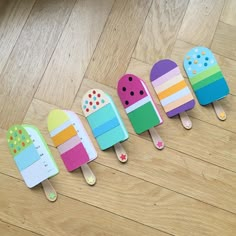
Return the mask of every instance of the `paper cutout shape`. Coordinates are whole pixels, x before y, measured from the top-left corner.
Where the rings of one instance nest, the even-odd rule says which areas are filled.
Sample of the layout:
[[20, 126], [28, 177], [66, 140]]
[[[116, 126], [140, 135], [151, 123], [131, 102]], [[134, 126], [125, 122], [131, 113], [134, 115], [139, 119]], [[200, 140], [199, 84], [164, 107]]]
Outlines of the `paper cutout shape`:
[[87, 133], [82, 124], [78, 116], [74, 112], [70, 111], [56, 109], [51, 111], [48, 117], [48, 128], [51, 137], [60, 154], [62, 159], [65, 166], [68, 171], [72, 171], [93, 160], [97, 157], [96, 151], [92, 143], [89, 138]]
[[139, 134], [143, 132], [148, 130], [153, 127], [159, 125], [163, 123], [161, 116], [152, 98], [144, 81], [132, 74], [126, 74], [119, 80], [117, 89], [121, 102], [136, 133]]
[[206, 105], [211, 103], [224, 97], [229, 94], [229, 89], [224, 77], [218, 64], [212, 52], [208, 48], [202, 47], [195, 47], [190, 50], [186, 55], [184, 59], [184, 67], [190, 82], [198, 100], [201, 105]]
[[125, 140], [128, 138], [128, 133], [126, 129], [118, 111], [111, 97], [99, 89], [91, 89], [83, 96], [82, 101], [82, 109], [85, 116], [92, 130], [93, 134], [96, 139], [98, 144], [102, 151], [114, 145]]
[[8, 144], [10, 151], [13, 156], [18, 169], [20, 172], [27, 186], [31, 188], [37, 185], [47, 179], [59, 173], [59, 170], [45, 141], [38, 129], [36, 127], [29, 125], [15, 125], [10, 127], [7, 133]]
[[172, 117], [193, 108], [195, 104], [195, 102], [190, 90], [187, 85], [181, 73], [177, 64], [173, 61], [168, 59], [163, 59], [165, 60], [161, 60], [154, 64], [151, 71], [150, 78], [152, 84], [160, 101], [160, 102], [168, 117]]

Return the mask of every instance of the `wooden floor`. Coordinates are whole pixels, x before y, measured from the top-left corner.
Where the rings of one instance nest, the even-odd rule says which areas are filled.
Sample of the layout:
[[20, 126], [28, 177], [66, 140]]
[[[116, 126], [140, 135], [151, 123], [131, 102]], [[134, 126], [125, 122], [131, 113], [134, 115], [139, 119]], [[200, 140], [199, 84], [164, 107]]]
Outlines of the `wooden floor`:
[[[221, 236], [236, 235], [236, 9], [236, 0], [86, 0], [1, 0], [0, 5], [0, 236], [65, 235], [125, 235], [145, 236], [154, 235]], [[197, 103], [196, 107], [188, 112], [193, 122], [193, 129], [189, 131], [184, 130], [178, 118], [168, 119], [160, 106], [165, 123], [157, 129], [167, 145], [161, 152], [155, 149], [147, 133], [140, 135], [135, 134], [117, 96], [116, 83], [124, 73], [131, 72], [146, 80], [151, 91], [159, 104], [149, 81], [149, 74], [153, 63], [162, 58], [171, 58], [177, 62], [186, 78], [182, 64], [185, 53], [194, 45], [203, 45], [212, 49], [216, 56], [230, 87], [230, 95], [221, 102], [227, 114], [227, 119], [224, 123], [217, 119], [211, 106], [203, 107]], [[90, 165], [97, 177], [97, 184], [92, 188], [85, 183], [80, 170], [70, 173], [66, 171], [57, 151], [53, 146], [47, 130], [46, 118], [50, 110], [56, 108], [72, 109], [80, 116], [91, 137], [91, 132], [82, 114], [80, 103], [83, 95], [89, 88], [101, 88], [112, 95], [128, 129], [130, 136], [124, 145], [129, 155], [128, 164], [122, 164], [117, 161], [113, 150], [100, 151], [94, 139], [92, 140], [100, 156]], [[26, 123], [36, 125], [45, 137], [60, 169], [60, 174], [50, 180], [60, 195], [55, 203], [48, 203], [40, 186], [31, 190], [26, 187], [9, 153], [5, 137], [7, 128], [14, 123]]]

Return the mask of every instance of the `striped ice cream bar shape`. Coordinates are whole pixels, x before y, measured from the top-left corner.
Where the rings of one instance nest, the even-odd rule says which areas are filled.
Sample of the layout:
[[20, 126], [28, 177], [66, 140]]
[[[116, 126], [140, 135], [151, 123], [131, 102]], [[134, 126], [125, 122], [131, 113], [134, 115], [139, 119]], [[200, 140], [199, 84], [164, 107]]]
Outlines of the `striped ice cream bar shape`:
[[46, 143], [38, 129], [36, 127], [28, 125], [15, 125], [10, 127], [7, 133], [7, 137], [8, 145], [10, 151], [14, 158], [15, 163], [23, 178], [26, 185], [31, 188], [39, 184], [45, 180], [59, 173], [58, 168]]
[[157, 108], [152, 98], [144, 81], [132, 74], [126, 74], [119, 80], [117, 89], [121, 102], [136, 133], [139, 134], [150, 129], [151, 128], [158, 125], [162, 123], [163, 121]]
[[87, 133], [83, 126], [83, 125], [79, 118], [74, 112], [56, 109], [51, 111], [48, 117], [48, 128], [49, 132], [54, 144], [57, 148], [60, 154], [62, 159], [65, 166], [68, 171], [72, 171], [93, 160], [97, 157], [96, 151], [92, 143], [89, 138]]
[[128, 133], [126, 129], [118, 111], [111, 97], [103, 91], [99, 89], [91, 89], [83, 96], [82, 101], [82, 109], [85, 116], [89, 124], [93, 134], [101, 150], [104, 150], [113, 146], [116, 144], [125, 140], [128, 138]]
[[195, 47], [190, 50], [185, 56], [184, 61], [184, 67], [193, 89], [200, 104], [202, 105], [206, 105], [211, 103], [224, 97], [229, 93], [229, 89], [224, 77], [218, 64], [212, 52], [208, 48], [202, 47]]
[[168, 59], [163, 59], [165, 60], [161, 60], [154, 64], [151, 71], [150, 78], [151, 82], [162, 105], [168, 117], [172, 117], [193, 108], [195, 104], [195, 102], [190, 90], [187, 85], [181, 73], [177, 64], [173, 61]]

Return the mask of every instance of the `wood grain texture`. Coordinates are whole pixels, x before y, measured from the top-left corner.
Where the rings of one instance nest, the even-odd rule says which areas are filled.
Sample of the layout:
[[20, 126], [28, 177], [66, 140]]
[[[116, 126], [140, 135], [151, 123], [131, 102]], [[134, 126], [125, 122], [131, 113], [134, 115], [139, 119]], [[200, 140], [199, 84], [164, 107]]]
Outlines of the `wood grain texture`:
[[[15, 122], [21, 122], [35, 92], [49, 60], [51, 56], [62, 31], [72, 9], [74, 0], [66, 1], [62, 0], [58, 1], [51, 0], [51, 1], [44, 0], [42, 1], [37, 1], [25, 25], [2, 73], [0, 77], [0, 113], [1, 117], [0, 122], [0, 127], [7, 128], [11, 124]], [[50, 20], [52, 18], [55, 20]]]
[[[234, 108], [236, 104], [236, 60], [234, 55], [235, 25], [234, 1], [230, 0], [195, 0], [186, 1], [180, 0], [169, 1], [145, 0], [58, 0], [14, 0], [10, 1], [4, 0], [0, 4], [0, 154], [0, 235], [127, 235], [234, 236], [236, 231], [236, 158], [236, 112]], [[220, 101], [227, 114], [227, 120], [222, 122], [217, 119], [211, 106], [200, 106], [197, 101], [195, 108], [187, 112], [193, 123], [193, 129], [187, 132], [182, 126], [178, 117], [167, 118], [149, 81], [150, 71], [154, 62], [165, 57], [176, 61], [189, 86], [189, 83], [182, 65], [184, 56], [189, 49], [198, 45], [208, 46], [214, 53], [230, 88], [230, 95]], [[31, 189], [26, 187], [19, 172], [16, 167], [7, 147], [6, 134], [8, 126], [14, 123], [25, 123], [37, 126], [45, 138], [60, 170], [59, 174], [50, 180], [59, 194], [58, 200], [52, 204], [46, 200], [41, 186]], [[70, 109], [78, 114], [98, 152], [98, 158], [89, 164], [97, 178], [97, 184], [92, 187], [87, 185], [80, 170], [67, 172], [57, 150], [54, 147], [47, 129], [47, 117], [50, 111], [55, 108]], [[101, 152], [81, 109], [81, 97], [90, 88], [99, 88], [111, 95], [123, 119], [129, 133], [129, 139], [122, 143], [129, 156], [129, 161], [124, 165], [117, 160], [113, 147]], [[164, 119], [164, 123], [155, 128], [166, 144], [165, 149], [161, 151], [155, 149], [148, 132], [136, 136], [116, 92], [117, 81], [125, 73], [132, 73], [144, 79]]]
[[36, 0], [21, 0], [23, 1], [17, 0], [10, 1], [6, 0], [2, 0], [0, 3], [0, 33], [1, 31], [0, 38], [0, 73], [1, 73], [14, 46], [28, 17], [31, 10], [35, 1]]
[[232, 26], [224, 23], [220, 21], [216, 30], [215, 36], [212, 43], [212, 49], [219, 54], [234, 60], [236, 60], [236, 26]]
[[[42, 235], [78, 235], [76, 234], [85, 235], [142, 235], [146, 233], [153, 235], [168, 236], [166, 234], [118, 216], [73, 199], [59, 194], [58, 201], [52, 204], [50, 204], [46, 201], [42, 190], [40, 186], [36, 187], [32, 190], [27, 189], [22, 181], [0, 174], [1, 189], [0, 192], [2, 197], [0, 200], [0, 204], [1, 208], [0, 217], [8, 221], [12, 222], [19, 227], [23, 227], [29, 230], [33, 230]], [[10, 196], [6, 198], [8, 191], [12, 192]], [[57, 185], [53, 182], [56, 187]]]
[[13, 225], [6, 223], [0, 221], [0, 234], [6, 236], [23, 236], [21, 235], [28, 236], [37, 236], [41, 234], [37, 234], [26, 230], [19, 227], [17, 227]]
[[36, 94], [36, 97], [42, 100], [59, 105], [65, 108], [70, 108], [72, 104], [85, 72], [104, 26], [114, 1], [101, 0], [97, 1], [89, 0], [90, 1], [84, 0], [76, 3], [69, 20], [62, 35], [55, 51], [52, 57]]
[[179, 32], [178, 39], [194, 44], [199, 45], [203, 45], [209, 47], [214, 36], [215, 30], [217, 26], [220, 15], [224, 5], [224, 0], [191, 0], [189, 4], [181, 27]]
[[86, 76], [94, 80], [114, 87], [119, 79], [125, 71], [134, 49], [145, 20], [146, 16], [151, 5], [151, 0], [121, 0], [115, 2], [103, 32], [86, 73]]
[[[222, 169], [216, 166], [194, 158], [190, 156], [174, 150], [167, 147], [166, 149], [159, 153], [154, 147], [151, 141], [135, 135], [131, 135], [128, 141], [125, 141], [123, 144], [130, 158], [128, 165], [118, 165], [114, 152], [112, 149], [108, 152], [99, 151], [99, 158], [95, 161], [97, 162], [110, 167], [153, 183], [197, 199], [227, 210], [236, 213], [236, 208], [234, 208], [236, 196], [235, 190], [232, 186], [236, 180], [236, 173]], [[29, 109], [24, 122], [37, 125], [50, 145], [53, 145], [48, 133], [46, 121], [48, 113], [57, 107], [47, 104], [38, 100], [34, 100]], [[118, 104], [117, 96], [114, 93], [113, 89], [96, 83], [96, 87], [108, 92], [112, 95], [116, 104]], [[89, 89], [94, 82], [86, 79], [83, 82], [80, 90], [83, 91]], [[76, 105], [72, 108], [82, 115], [79, 102], [80, 104], [81, 98], [75, 100]], [[90, 135], [88, 136], [92, 137], [91, 131], [87, 123], [86, 119], [81, 116], [79, 116]], [[125, 119], [125, 123], [131, 133], [132, 130], [127, 119]], [[91, 139], [96, 146], [96, 150], [100, 150], [94, 138]], [[220, 194], [218, 190], [222, 188], [226, 190]], [[183, 135], [182, 129], [176, 133], [182, 133]], [[180, 122], [175, 119], [176, 124]], [[147, 149], [142, 149], [144, 145]], [[164, 131], [167, 128], [163, 127]]]
[[154, 64], [158, 60], [164, 58], [168, 58], [170, 55], [174, 44], [176, 39], [177, 34], [181, 25], [186, 9], [188, 5], [188, 1], [182, 0], [167, 1], [163, 0], [159, 1], [158, 0], [154, 0], [151, 7], [146, 20], [133, 55], [133, 57], [149, 63]]
[[236, 1], [234, 0], [225, 0], [224, 8], [223, 9], [220, 20], [225, 23], [228, 24], [235, 26], [236, 26], [236, 10], [235, 12], [236, 6]]
[[[59, 194], [60, 201], [50, 204], [47, 208], [48, 215], [43, 216], [47, 218], [44, 220], [37, 209], [43, 208], [48, 205], [43, 194], [41, 187], [37, 187], [32, 190], [27, 189], [22, 181], [16, 180], [11, 184], [11, 180], [5, 180], [11, 178], [3, 175], [0, 179], [3, 193], [1, 193], [3, 199], [0, 205], [3, 210], [0, 214], [7, 222], [11, 221], [16, 225], [21, 226], [22, 219], [19, 216], [23, 214], [24, 224], [27, 229], [37, 229], [37, 232], [44, 234], [51, 232], [57, 227], [57, 230], [62, 230], [62, 226], [60, 221], [54, 221], [54, 225], [38, 228], [37, 225], [46, 225], [43, 221], [50, 221], [51, 217], [56, 217], [61, 211], [66, 213], [71, 220], [64, 225], [64, 230], [61, 234], [64, 235], [64, 231], [70, 232], [70, 228], [79, 227], [78, 220], [82, 226], [88, 221], [92, 224], [101, 225], [97, 221], [104, 220], [105, 216], [101, 212], [99, 217], [93, 217], [93, 223], [88, 219], [93, 215], [98, 215], [92, 209], [87, 207], [83, 210], [83, 206], [80, 202], [85, 203], [125, 217], [129, 219], [171, 234], [175, 233], [179, 235], [184, 235], [187, 230], [196, 231], [200, 234], [208, 235], [212, 235], [225, 232], [229, 235], [233, 235], [236, 225], [236, 215], [222, 210], [158, 186], [145, 181], [93, 162], [89, 165], [93, 169], [98, 181], [94, 187], [89, 187], [83, 179], [80, 171], [74, 171], [72, 174], [66, 171], [61, 160], [59, 160], [59, 154], [55, 148], [50, 148], [57, 161], [61, 174], [51, 178], [51, 182]], [[10, 198], [11, 205], [10, 209], [6, 203], [5, 195], [13, 184], [18, 194], [18, 199], [13, 196]], [[26, 208], [22, 207], [22, 201], [27, 201], [31, 211], [37, 211], [39, 214], [34, 214], [33, 218], [22, 211], [27, 212]], [[69, 202], [65, 200], [63, 196], [71, 197], [79, 202]], [[35, 210], [34, 210], [33, 199], [37, 200], [37, 205]], [[76, 225], [72, 223], [75, 216], [78, 218]], [[213, 220], [217, 226], [210, 227]], [[185, 221], [181, 220], [187, 215], [189, 216]], [[6, 157], [4, 161], [10, 161]], [[16, 206], [18, 210], [11, 210], [15, 208]], [[14, 172], [17, 172], [16, 167]], [[14, 216], [14, 221], [11, 220]], [[28, 191], [32, 192], [27, 194]]]

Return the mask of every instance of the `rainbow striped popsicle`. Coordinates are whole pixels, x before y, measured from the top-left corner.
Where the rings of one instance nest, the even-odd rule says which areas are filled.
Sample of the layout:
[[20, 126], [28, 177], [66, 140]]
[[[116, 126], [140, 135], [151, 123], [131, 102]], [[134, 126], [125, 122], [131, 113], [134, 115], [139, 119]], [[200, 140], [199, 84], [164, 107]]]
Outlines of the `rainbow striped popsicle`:
[[177, 64], [173, 61], [168, 59], [164, 59], [157, 62], [153, 67], [151, 71], [150, 78], [152, 84], [163, 107], [168, 117], [172, 117], [179, 114], [184, 112], [193, 108], [195, 104], [195, 102], [190, 90], [187, 85], [179, 69]]
[[51, 111], [48, 117], [48, 129], [55, 146], [57, 147], [65, 166], [68, 171], [72, 171], [86, 164], [90, 161], [95, 159], [98, 156], [81, 122], [77, 116], [73, 112], [56, 109]]

